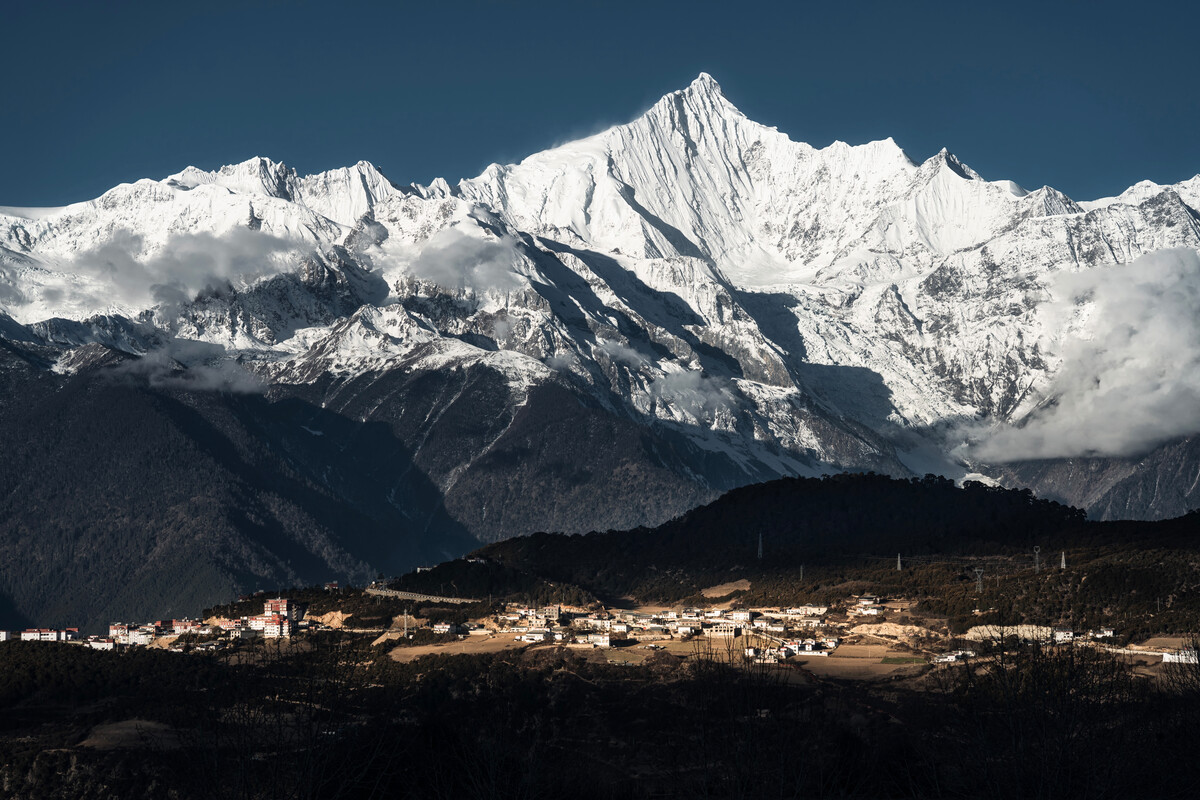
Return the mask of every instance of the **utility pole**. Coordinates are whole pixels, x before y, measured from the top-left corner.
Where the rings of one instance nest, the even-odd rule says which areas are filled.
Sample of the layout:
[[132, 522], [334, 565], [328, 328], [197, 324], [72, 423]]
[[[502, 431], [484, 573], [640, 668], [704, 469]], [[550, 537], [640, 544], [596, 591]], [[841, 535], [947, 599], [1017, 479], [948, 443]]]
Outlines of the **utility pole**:
[[1033, 549], [1035, 561], [1035, 572], [1040, 572], [1040, 546], [1035, 546]]
[[802, 583], [804, 579], [804, 566], [802, 563], [800, 566], [800, 573], [799, 578]]
[[757, 557], [760, 562], [763, 558], [763, 538], [761, 530], [758, 536], [758, 544]]
[[898, 571], [902, 571], [901, 557], [899, 553], [897, 554], [896, 569]]

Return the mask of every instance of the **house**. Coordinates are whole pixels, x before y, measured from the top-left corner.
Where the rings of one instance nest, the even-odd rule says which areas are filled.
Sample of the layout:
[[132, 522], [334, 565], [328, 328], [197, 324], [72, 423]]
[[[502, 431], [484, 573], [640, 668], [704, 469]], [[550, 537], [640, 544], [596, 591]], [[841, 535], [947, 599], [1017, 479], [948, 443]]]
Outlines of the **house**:
[[455, 634], [459, 633], [459, 627], [457, 624], [448, 622], [438, 622], [433, 625], [432, 628], [433, 633], [442, 635]]
[[172, 620], [171, 629], [174, 634], [179, 635], [197, 632], [199, 628], [204, 627], [200, 621], [185, 619], [179, 620]]
[[22, 641], [63, 642], [76, 640], [78, 637], [78, 628], [68, 628], [63, 630], [47, 629], [28, 629], [22, 632], [20, 637]]
[[1100, 628], [1089, 632], [1088, 636], [1093, 639], [1100, 638], [1112, 638], [1115, 634], [1114, 629], [1105, 627], [1106, 628]]
[[265, 601], [263, 615], [278, 615], [286, 618], [289, 620], [294, 620], [298, 617], [297, 612], [296, 604], [287, 598], [277, 597]]
[[1053, 631], [1053, 641], [1056, 643], [1062, 643], [1073, 642], [1075, 638], [1075, 634], [1071, 629], [1065, 628], [1055, 628]]
[[597, 647], [604, 647], [606, 648], [611, 646], [610, 634], [606, 632], [590, 632], [587, 637], [587, 641]]
[[88, 638], [84, 644], [91, 649], [102, 650], [114, 650], [116, 646], [116, 640], [111, 637], [102, 638], [93, 636]]
[[12, 640], [12, 633], [8, 631], [0, 631], [0, 642], [4, 642]]
[[716, 638], [733, 638], [739, 635], [740, 629], [739, 627], [730, 622], [720, 622], [705, 630], [708, 636]]
[[631, 638], [640, 641], [652, 641], [670, 637], [670, 632], [665, 626], [659, 625], [650, 625], [643, 628], [636, 630], [630, 634]]
[[334, 592], [339, 591], [339, 581], [333, 581], [332, 582], [328, 582], [323, 585], [323, 589], [326, 591], [332, 591]]
[[124, 638], [124, 643], [118, 637], [117, 642], [131, 645], [150, 645], [157, 635], [157, 630], [151, 625], [136, 628], [129, 631]]
[[273, 638], [288, 637], [292, 636], [295, 630], [295, 624], [291, 618], [278, 614], [271, 614], [265, 622], [262, 629], [263, 636], [267, 638]]
[[736, 622], [748, 623], [754, 615], [751, 611], [743, 607], [739, 607], [731, 610], [728, 615], [728, 618]]
[[545, 628], [533, 628], [520, 638], [527, 642], [543, 642], [552, 638], [549, 630]]
[[828, 610], [828, 606], [816, 605], [804, 605], [790, 608], [785, 612], [787, 617], [820, 617], [826, 614]]

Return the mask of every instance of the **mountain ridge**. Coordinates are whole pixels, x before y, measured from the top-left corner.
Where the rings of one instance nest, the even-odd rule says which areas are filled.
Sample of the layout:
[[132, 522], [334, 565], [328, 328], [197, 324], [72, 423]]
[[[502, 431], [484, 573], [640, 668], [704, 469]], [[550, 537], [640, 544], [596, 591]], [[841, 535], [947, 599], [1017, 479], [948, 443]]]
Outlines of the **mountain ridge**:
[[[375, 505], [421, 548], [433, 548], [442, 523], [482, 542], [545, 529], [571, 532], [663, 522], [736, 486], [781, 477], [868, 470], [906, 477], [931, 473], [1021, 483], [1101, 516], [1169, 517], [1195, 506], [1194, 455], [1130, 398], [1106, 419], [1129, 418], [1143, 456], [1110, 458], [1104, 492], [1091, 491], [1063, 459], [1028, 467], [1033, 435], [1055, 435], [1055, 408], [1088, 410], [1106, 362], [1080, 343], [1103, 342], [1119, 367], [1145, 355], [1102, 310], [1118, 296], [1137, 298], [1141, 314], [1154, 314], [1154, 296], [1189, 296], [1200, 235], [1193, 180], [1167, 188], [1141, 183], [1117, 197], [1079, 203], [1047, 186], [1030, 192], [1010, 181], [987, 181], [946, 149], [918, 163], [891, 140], [816, 148], [746, 118], [706, 73], [686, 88], [667, 95], [633, 121], [452, 184], [401, 185], [367, 162], [306, 176], [262, 156], [210, 172], [189, 167], [162, 180], [119, 185], [96, 199], [51, 210], [0, 211], [0, 354], [23, 386], [99, 385], [121, 370], [138, 370], [148, 391], [259, 398], [262, 423], [247, 429], [269, 451], [292, 454], [264, 469], [281, 471], [324, 431], [292, 413], [297, 403], [337, 417], [344, 441], [385, 430], [398, 449], [305, 478], [340, 503]], [[1179, 306], [1178, 345], [1190, 364], [1194, 324]], [[278, 544], [260, 574], [279, 574], [291, 545]], [[36, 413], [16, 435], [40, 435]], [[1172, 398], [1196, 391], [1182, 376]], [[319, 535], [336, 539], [343, 534], [329, 521]], [[18, 535], [10, 517], [0, 519], [0, 532]], [[1162, 490], [1139, 487], [1139, 480], [1168, 481]], [[419, 503], [410, 482], [425, 481]]]

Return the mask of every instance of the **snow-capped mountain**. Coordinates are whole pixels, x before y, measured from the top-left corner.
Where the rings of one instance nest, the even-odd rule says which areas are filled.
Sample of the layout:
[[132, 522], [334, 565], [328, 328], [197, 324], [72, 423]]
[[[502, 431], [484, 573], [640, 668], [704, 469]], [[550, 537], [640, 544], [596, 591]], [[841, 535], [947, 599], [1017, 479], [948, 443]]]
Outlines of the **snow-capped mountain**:
[[[1145, 429], [1110, 447], [1055, 443], [1045, 421], [1073, 402], [1063, 367], [1079, 341], [1105, 340], [1103, 301], [1088, 294], [1111, 270], [1145, 257], [1184, 259], [1181, 269], [1159, 271], [1165, 293], [1194, 283], [1189, 264], [1200, 244], [1200, 177], [1169, 187], [1143, 182], [1114, 197], [1080, 203], [1047, 186], [1030, 192], [1010, 181], [987, 181], [946, 150], [918, 163], [891, 140], [815, 148], [747, 119], [704, 73], [632, 122], [451, 184], [394, 184], [368, 162], [307, 177], [262, 157], [210, 172], [190, 167], [167, 178], [120, 185], [94, 200], [54, 209], [0, 208], [0, 336], [29, 379], [68, 382], [143, 362], [152, 389], [249, 391], [386, 432], [405, 455], [402, 469], [369, 465], [375, 500], [424, 532], [435, 508], [473, 537], [487, 540], [545, 528], [578, 531], [659, 521], [726, 488], [775, 476], [857, 469], [1037, 480], [1065, 457], [1136, 458], [1193, 431]], [[353, 465], [333, 473], [301, 455], [292, 433], [270, 439], [312, 484], [343, 498], [358, 497]], [[1195, 488], [1121, 504], [1085, 498], [1105, 515], [1161, 516], [1194, 506]], [[438, 502], [406, 505], [416, 475], [431, 485]], [[1021, 459], [1044, 458], [1034, 476]]]

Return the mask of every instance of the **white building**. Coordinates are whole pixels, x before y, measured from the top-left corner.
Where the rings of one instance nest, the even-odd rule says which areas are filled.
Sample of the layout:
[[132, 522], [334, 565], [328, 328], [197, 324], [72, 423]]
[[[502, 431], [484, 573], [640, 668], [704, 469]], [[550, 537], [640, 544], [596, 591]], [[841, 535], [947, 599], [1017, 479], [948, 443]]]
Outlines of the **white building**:
[[552, 638], [549, 630], [545, 628], [535, 628], [529, 630], [525, 635], [521, 637], [523, 641], [532, 642], [543, 642]]
[[1194, 649], [1185, 649], [1174, 653], [1168, 652], [1163, 654], [1162, 663], [1174, 663], [1195, 664], [1200, 663], [1200, 653]]
[[124, 638], [124, 642], [117, 638], [118, 643], [122, 643], [130, 645], [150, 645], [158, 633], [153, 626], [143, 626], [136, 629], [130, 630]]
[[20, 637], [22, 641], [62, 642], [73, 641], [78, 638], [78, 628], [69, 628], [64, 630], [48, 629], [28, 629], [22, 632]]
[[270, 615], [269, 619], [264, 623], [262, 630], [263, 636], [267, 638], [273, 638], [288, 637], [292, 636], [295, 630], [295, 624], [293, 620], [281, 615]]
[[716, 638], [733, 638], [737, 636], [740, 631], [739, 627], [730, 622], [720, 622], [705, 630], [708, 636]]
[[826, 614], [828, 610], [828, 606], [818, 605], [803, 605], [790, 608], [785, 612], [788, 617], [820, 617]]

